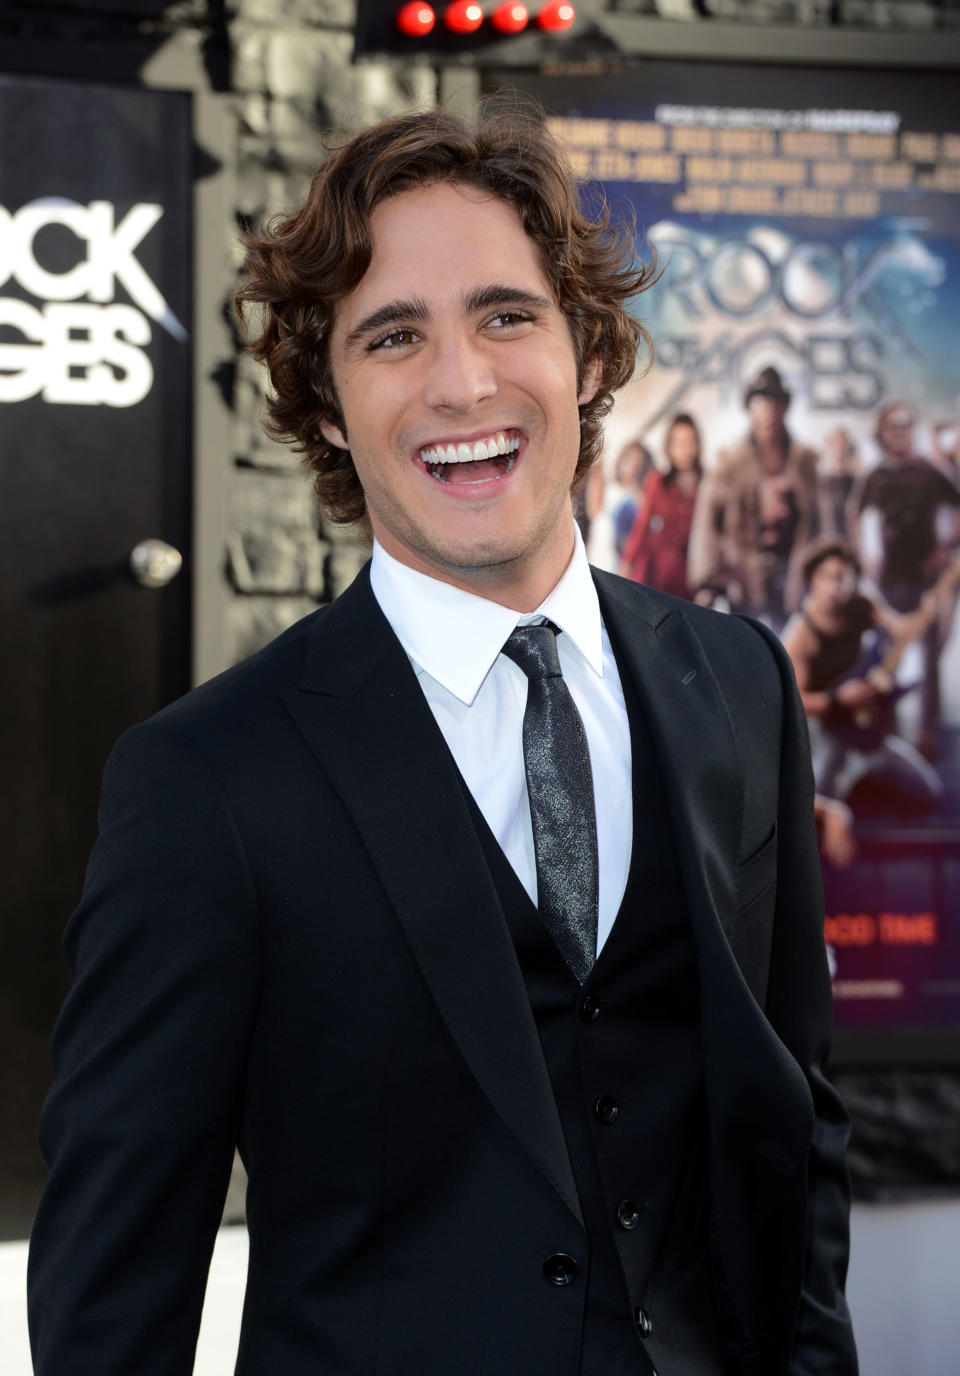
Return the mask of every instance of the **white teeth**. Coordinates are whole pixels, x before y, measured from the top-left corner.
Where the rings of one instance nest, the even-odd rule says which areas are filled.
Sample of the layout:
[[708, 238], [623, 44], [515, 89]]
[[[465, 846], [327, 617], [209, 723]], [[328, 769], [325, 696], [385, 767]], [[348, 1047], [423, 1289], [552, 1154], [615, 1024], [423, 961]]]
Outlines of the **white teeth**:
[[473, 442], [441, 443], [423, 448], [420, 452], [420, 457], [425, 464], [440, 464], [472, 462], [514, 452], [519, 448], [519, 437], [507, 437], [502, 430], [488, 437]]

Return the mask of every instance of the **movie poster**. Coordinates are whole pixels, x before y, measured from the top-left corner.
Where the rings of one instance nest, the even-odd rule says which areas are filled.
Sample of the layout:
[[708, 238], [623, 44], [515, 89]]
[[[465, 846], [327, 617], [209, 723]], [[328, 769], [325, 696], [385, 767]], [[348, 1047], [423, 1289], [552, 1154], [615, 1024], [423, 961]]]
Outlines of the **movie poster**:
[[660, 276], [635, 307], [655, 342], [654, 363], [623, 391], [609, 420], [602, 475], [586, 491], [581, 515], [593, 561], [679, 594], [762, 618], [785, 639], [804, 692], [814, 756], [837, 1028], [942, 1030], [960, 1025], [960, 636], [955, 609], [960, 573], [960, 129], [953, 76], [650, 61], [604, 77], [539, 76], [518, 83], [540, 98], [579, 175], [607, 199], [616, 220], [630, 214], [657, 255]]

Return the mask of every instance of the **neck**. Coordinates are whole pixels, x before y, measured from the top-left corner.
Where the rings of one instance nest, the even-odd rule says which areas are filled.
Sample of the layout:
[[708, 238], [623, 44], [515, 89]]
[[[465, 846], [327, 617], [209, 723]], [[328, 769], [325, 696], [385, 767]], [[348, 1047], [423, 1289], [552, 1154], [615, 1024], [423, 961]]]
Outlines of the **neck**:
[[539, 549], [532, 555], [481, 565], [460, 565], [444, 562], [435, 557], [429, 561], [418, 557], [378, 531], [377, 537], [385, 549], [400, 562], [427, 576], [521, 613], [533, 612], [543, 603], [560, 581], [570, 564], [575, 546], [575, 529], [571, 518], [568, 536], [563, 542], [557, 541], [548, 549]]
[[842, 604], [831, 602], [820, 605], [813, 601], [808, 594], [803, 601], [803, 608], [807, 616], [815, 622], [820, 621], [830, 622], [847, 616], [851, 610], [852, 599]]
[[461, 571], [436, 569], [423, 570], [433, 577], [517, 612], [526, 613], [535, 611], [545, 600], [559, 582], [569, 565], [572, 552], [572, 547], [564, 559], [526, 571], [510, 569], [507, 565]]
[[785, 432], [781, 431], [777, 434], [755, 439], [758, 451], [762, 460], [773, 460], [779, 464], [784, 461], [788, 446]]

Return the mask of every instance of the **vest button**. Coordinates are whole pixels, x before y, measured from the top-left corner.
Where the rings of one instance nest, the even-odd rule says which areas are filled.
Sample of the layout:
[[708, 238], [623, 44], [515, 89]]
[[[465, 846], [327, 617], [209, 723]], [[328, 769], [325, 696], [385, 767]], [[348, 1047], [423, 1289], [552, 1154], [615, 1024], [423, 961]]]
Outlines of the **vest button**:
[[653, 1329], [653, 1325], [651, 1317], [647, 1310], [640, 1306], [635, 1312], [635, 1323], [639, 1332], [642, 1337], [649, 1337]]
[[577, 1263], [573, 1257], [566, 1253], [558, 1252], [548, 1257], [543, 1264], [543, 1276], [551, 1284], [557, 1286], [566, 1286], [572, 1284], [576, 1278], [578, 1271]]
[[631, 1200], [624, 1200], [619, 1205], [617, 1211], [617, 1221], [622, 1228], [628, 1231], [634, 1230], [638, 1225], [640, 1218], [640, 1213], [635, 1203]]
[[597, 1000], [589, 995], [583, 997], [580, 1006], [580, 1018], [586, 1023], [594, 1022], [599, 1017], [600, 1011], [600, 1006]]
[[596, 1100], [594, 1106], [594, 1115], [599, 1122], [606, 1125], [612, 1124], [616, 1119], [619, 1113], [619, 1104], [613, 1096], [603, 1095]]

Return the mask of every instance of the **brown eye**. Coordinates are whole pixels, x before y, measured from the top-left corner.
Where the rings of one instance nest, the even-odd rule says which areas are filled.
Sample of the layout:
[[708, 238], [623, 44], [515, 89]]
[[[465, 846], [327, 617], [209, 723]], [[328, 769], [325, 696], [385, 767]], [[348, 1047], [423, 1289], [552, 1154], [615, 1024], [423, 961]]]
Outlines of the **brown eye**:
[[502, 311], [487, 321], [487, 326], [496, 329], [505, 329], [519, 324], [526, 323], [530, 320], [529, 316], [516, 311]]
[[388, 351], [405, 347], [417, 342], [418, 337], [415, 331], [405, 328], [395, 329], [373, 341], [370, 347], [372, 351], [380, 349]]

